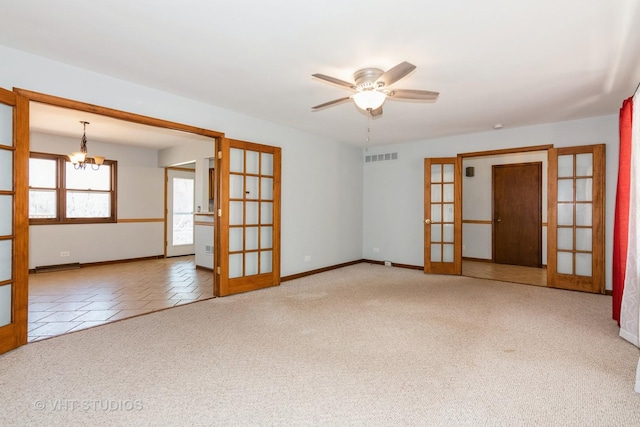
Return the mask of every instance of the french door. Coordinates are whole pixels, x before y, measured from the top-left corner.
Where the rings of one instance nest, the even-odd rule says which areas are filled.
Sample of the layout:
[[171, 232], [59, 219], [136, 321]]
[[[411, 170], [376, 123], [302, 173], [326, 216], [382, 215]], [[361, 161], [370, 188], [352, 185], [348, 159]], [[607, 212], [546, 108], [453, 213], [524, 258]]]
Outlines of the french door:
[[599, 145], [568, 147], [549, 150], [548, 233], [548, 286], [552, 287], [596, 293], [605, 293], [605, 239], [604, 212], [605, 182], [605, 145]]
[[0, 87], [0, 354], [27, 343], [28, 275], [27, 259], [28, 253], [28, 164], [29, 153], [28, 128], [28, 100]]
[[195, 254], [194, 214], [195, 194], [195, 170], [176, 168], [166, 168], [166, 210], [167, 214], [166, 227], [166, 256], [170, 257]]
[[221, 183], [220, 187], [219, 224], [216, 272], [218, 278], [214, 291], [218, 297], [273, 286], [280, 285], [280, 182], [281, 148], [228, 139], [222, 139], [218, 159], [220, 170]]
[[461, 161], [457, 158], [426, 158], [424, 162], [424, 224], [424, 272], [436, 274], [451, 274], [460, 275], [462, 271], [462, 228], [461, 177]]

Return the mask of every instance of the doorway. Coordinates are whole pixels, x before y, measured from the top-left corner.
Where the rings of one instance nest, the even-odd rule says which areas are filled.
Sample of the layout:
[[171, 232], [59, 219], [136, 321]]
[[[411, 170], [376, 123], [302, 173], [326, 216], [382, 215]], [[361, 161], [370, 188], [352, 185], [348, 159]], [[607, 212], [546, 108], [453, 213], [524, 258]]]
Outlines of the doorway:
[[166, 226], [166, 245], [165, 256], [168, 257], [191, 255], [195, 254], [194, 208], [195, 202], [195, 170], [185, 167], [173, 168], [166, 168], [166, 211], [167, 215]]
[[542, 162], [534, 163], [492, 165], [493, 213], [493, 262], [499, 264], [505, 264], [530, 267], [542, 267], [542, 261]]

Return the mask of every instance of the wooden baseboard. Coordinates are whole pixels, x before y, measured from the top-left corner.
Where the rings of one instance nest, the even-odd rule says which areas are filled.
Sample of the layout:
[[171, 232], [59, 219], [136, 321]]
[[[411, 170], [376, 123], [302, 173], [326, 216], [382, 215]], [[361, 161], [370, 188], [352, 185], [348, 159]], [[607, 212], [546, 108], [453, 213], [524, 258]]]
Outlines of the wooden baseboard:
[[[392, 261], [391, 266], [393, 267], [409, 269], [418, 270], [424, 270], [424, 266], [419, 266], [406, 264], [394, 263]], [[363, 259], [362, 262], [371, 263], [369, 264], [385, 265], [385, 261], [381, 261], [373, 260]]]
[[206, 267], [204, 266], [196, 265], [196, 269], [199, 270], [205, 270], [211, 272], [215, 271], [213, 269], [213, 268]]
[[[79, 268], [83, 268], [87, 267], [107, 265], [123, 263], [132, 262], [152, 260], [159, 259], [163, 259], [165, 255], [155, 255], [157, 256], [152, 256], [136, 258], [116, 260], [105, 261], [79, 264]], [[29, 274], [33, 274], [38, 272], [37, 269], [29, 269]]]
[[283, 282], [288, 281], [316, 274], [336, 269], [344, 267], [358, 264], [366, 261], [362, 259], [357, 260], [335, 265], [313, 270], [292, 275], [280, 277], [280, 281]]

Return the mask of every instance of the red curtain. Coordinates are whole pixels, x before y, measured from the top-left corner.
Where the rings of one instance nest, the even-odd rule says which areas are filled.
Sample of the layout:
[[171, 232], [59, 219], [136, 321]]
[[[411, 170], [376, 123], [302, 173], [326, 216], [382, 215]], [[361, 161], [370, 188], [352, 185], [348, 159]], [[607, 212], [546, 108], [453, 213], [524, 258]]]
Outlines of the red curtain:
[[613, 318], [620, 324], [620, 313], [624, 286], [627, 255], [629, 219], [629, 206], [631, 159], [632, 120], [633, 98], [631, 97], [624, 101], [620, 111], [619, 131], [620, 135], [620, 145], [618, 178], [614, 219], [613, 262], [612, 268], [613, 276], [612, 280], [613, 308]]

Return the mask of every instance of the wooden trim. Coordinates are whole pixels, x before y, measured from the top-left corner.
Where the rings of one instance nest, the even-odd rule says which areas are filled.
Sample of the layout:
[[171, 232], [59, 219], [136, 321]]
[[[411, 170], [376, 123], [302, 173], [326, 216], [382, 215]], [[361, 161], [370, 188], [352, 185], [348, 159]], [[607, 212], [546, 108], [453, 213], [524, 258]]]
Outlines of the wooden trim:
[[[84, 268], [89, 267], [110, 265], [117, 264], [133, 262], [145, 261], [161, 259], [165, 259], [163, 255], [154, 255], [156, 256], [151, 256], [135, 258], [115, 260], [106, 261], [94, 262], [79, 264], [80, 268]], [[29, 269], [28, 272], [30, 275], [36, 273], [36, 269]]]
[[4, 90], [0, 90], [0, 103], [3, 104], [11, 106], [16, 106], [17, 102], [17, 97], [16, 93], [6, 89]]
[[14, 159], [14, 187], [15, 191], [14, 208], [14, 263], [13, 306], [14, 310], [13, 319], [15, 326], [17, 345], [27, 344], [28, 316], [28, 265], [29, 243], [29, 205], [28, 188], [29, 178], [28, 174], [30, 137], [29, 124], [29, 102], [24, 96], [16, 95], [16, 103], [14, 119], [14, 137], [16, 149]]
[[118, 218], [117, 223], [138, 223], [165, 222], [165, 218], [125, 218], [123, 219], [119, 219]]
[[194, 172], [195, 174], [196, 169], [173, 166], [169, 166], [164, 168], [168, 170], [185, 171], [188, 172]]
[[473, 224], [488, 225], [492, 225], [493, 223], [493, 221], [489, 220], [462, 220], [462, 223], [465, 224]]
[[195, 220], [194, 225], [205, 226], [209, 226], [214, 227], [214, 223], [212, 222], [196, 221]]
[[477, 152], [461, 153], [457, 155], [460, 157], [480, 157], [496, 155], [500, 155], [521, 153], [535, 151], [544, 151], [553, 148], [553, 144], [548, 144], [546, 145], [532, 146], [515, 148], [505, 149], [486, 151]]
[[194, 267], [198, 270], [205, 270], [211, 272], [215, 271], [211, 268], [198, 265], [197, 265]]
[[142, 115], [109, 108], [50, 95], [19, 88], [13, 90], [18, 94], [23, 96], [29, 100], [55, 106], [89, 112], [114, 118], [140, 124], [186, 132], [205, 136], [213, 138], [219, 138], [224, 137], [224, 133], [174, 122]]
[[280, 282], [285, 282], [321, 273], [333, 270], [348, 266], [359, 264], [365, 262], [370, 262], [361, 258], [360, 260], [357, 260], [325, 267], [300, 273], [282, 277]]

